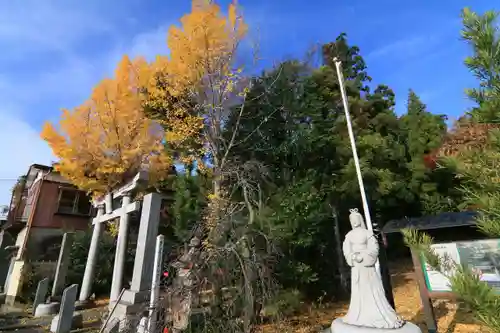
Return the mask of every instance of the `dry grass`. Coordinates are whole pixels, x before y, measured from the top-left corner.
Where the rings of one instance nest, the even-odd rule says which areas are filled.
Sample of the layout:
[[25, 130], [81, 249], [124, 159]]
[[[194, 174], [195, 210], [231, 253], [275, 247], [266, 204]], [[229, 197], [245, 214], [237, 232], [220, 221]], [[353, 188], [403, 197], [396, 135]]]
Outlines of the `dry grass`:
[[[321, 306], [311, 307], [299, 315], [287, 319], [276, 325], [264, 325], [259, 333], [318, 333], [331, 324], [332, 320], [345, 314], [348, 307], [348, 303], [338, 303]], [[418, 288], [411, 265], [401, 265], [391, 270], [392, 274], [392, 280], [397, 311], [403, 318], [418, 325], [422, 330], [423, 333], [427, 333], [427, 327], [425, 323], [425, 318], [421, 308], [421, 303]], [[461, 308], [454, 302], [443, 300], [434, 300], [434, 305], [436, 318], [438, 322], [438, 333], [473, 333], [486, 332], [488, 331], [475, 322], [471, 314]]]

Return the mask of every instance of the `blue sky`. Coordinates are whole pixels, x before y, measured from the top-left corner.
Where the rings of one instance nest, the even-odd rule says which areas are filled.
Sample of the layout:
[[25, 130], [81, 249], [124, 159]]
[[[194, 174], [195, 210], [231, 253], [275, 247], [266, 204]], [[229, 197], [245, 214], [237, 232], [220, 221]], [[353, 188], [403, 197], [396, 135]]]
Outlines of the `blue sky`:
[[[9, 202], [13, 179], [26, 172], [31, 163], [48, 163], [54, 159], [50, 150], [38, 135], [44, 120], [57, 121], [61, 108], [72, 108], [87, 98], [93, 85], [111, 72], [122, 54], [151, 56], [166, 52], [166, 32], [171, 24], [176, 24], [181, 16], [190, 10], [190, 0], [109, 0], [105, 1], [47, 0], [0, 1], [0, 119], [2, 126], [0, 139], [3, 143], [5, 162], [0, 167], [0, 204]], [[471, 105], [465, 98], [463, 90], [476, 84], [475, 80], [463, 65], [463, 60], [470, 50], [460, 39], [460, 8], [473, 4], [472, 9], [482, 12], [493, 8], [493, 1], [433, 0], [381, 0], [376, 2], [363, 0], [324, 1], [284, 0], [239, 0], [252, 33], [252, 39], [259, 45], [260, 67], [266, 67], [286, 58], [304, 56], [305, 52], [316, 44], [333, 40], [340, 32], [347, 32], [351, 43], [359, 46], [375, 83], [387, 84], [396, 91], [398, 113], [404, 111], [408, 88], [414, 89], [428, 105], [430, 111], [456, 117]], [[219, 1], [224, 7], [229, 0]]]

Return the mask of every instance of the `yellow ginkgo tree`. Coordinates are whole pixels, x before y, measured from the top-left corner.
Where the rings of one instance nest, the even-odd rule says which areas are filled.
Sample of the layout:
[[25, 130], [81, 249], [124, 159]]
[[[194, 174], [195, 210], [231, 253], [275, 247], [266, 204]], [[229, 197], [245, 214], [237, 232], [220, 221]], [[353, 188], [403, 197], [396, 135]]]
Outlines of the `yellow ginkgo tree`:
[[[149, 115], [162, 123], [166, 132], [166, 143], [179, 153], [182, 161], [189, 164], [196, 159], [198, 170], [209, 174], [213, 182], [212, 190], [208, 198], [208, 208], [203, 217], [202, 251], [206, 251], [210, 260], [195, 263], [197, 254], [188, 259], [197, 267], [205, 267], [209, 270], [218, 265], [225, 265], [230, 274], [243, 274], [237, 281], [224, 281], [223, 277], [210, 277], [212, 293], [215, 297], [214, 314], [222, 308], [222, 287], [233, 286], [242, 291], [239, 296], [244, 305], [242, 318], [245, 332], [250, 332], [257, 312], [257, 303], [262, 303], [258, 296], [259, 276], [255, 274], [260, 258], [255, 252], [253, 229], [255, 203], [249, 195], [251, 183], [244, 173], [253, 166], [232, 159], [231, 149], [237, 145], [239, 127], [251, 81], [243, 76], [243, 67], [240, 61], [240, 47], [245, 41], [248, 29], [236, 2], [231, 3], [226, 13], [214, 1], [192, 0], [192, 11], [181, 18], [179, 26], [171, 26], [167, 37], [168, 55], [157, 57], [150, 65], [148, 75], [150, 79], [145, 91], [147, 97], [146, 108]], [[231, 198], [234, 193], [243, 193], [244, 200]], [[235, 219], [239, 219], [239, 228], [234, 227]], [[235, 246], [225, 246], [231, 242]]]
[[[242, 68], [236, 64], [238, 47], [246, 36], [247, 27], [237, 9], [236, 3], [230, 4], [227, 15], [223, 14], [220, 7], [212, 1], [200, 0], [192, 0], [192, 11], [181, 18], [181, 27], [174, 26], [169, 29], [167, 40], [168, 48], [171, 53], [167, 56], [158, 56], [150, 67], [150, 81], [147, 90], [149, 96], [147, 106], [159, 119], [163, 119], [166, 131], [166, 141], [172, 146], [191, 149], [189, 154], [185, 155], [186, 159], [209, 155], [214, 173], [223, 168], [232, 142], [223, 142], [222, 129], [230, 108], [236, 101], [240, 102], [246, 91], [241, 74]], [[219, 186], [215, 179], [214, 195], [217, 195]], [[198, 167], [203, 167], [203, 162], [199, 160]], [[193, 151], [194, 147], [198, 147], [198, 151]]]
[[230, 152], [235, 143], [237, 128], [233, 129], [234, 135], [229, 139], [223, 132], [228, 132], [226, 119], [234, 112], [243, 112], [244, 102], [248, 89], [248, 82], [242, 75], [243, 67], [237, 63], [238, 49], [245, 38], [248, 30], [235, 2], [231, 3], [226, 14], [214, 1], [200, 0], [192, 0], [192, 11], [182, 17], [180, 26], [173, 26], [169, 29], [167, 37], [168, 55], [157, 56], [147, 69], [149, 79], [148, 84], [143, 91], [147, 97], [145, 105], [148, 115], [163, 125], [167, 145], [175, 151], [177, 156], [182, 163], [191, 164], [195, 161], [199, 171], [209, 174], [214, 182], [209, 197], [210, 214], [205, 215], [205, 225], [210, 231], [215, 230], [223, 210], [224, 202], [227, 196], [222, 186], [224, 174], [227, 174]]
[[90, 98], [81, 105], [71, 110], [63, 110], [58, 128], [49, 122], [44, 125], [41, 136], [48, 143], [59, 160], [56, 165], [56, 169], [76, 186], [94, 195], [100, 195], [122, 184], [131, 178], [141, 169], [149, 170], [151, 181], [164, 179], [174, 160], [166, 151], [164, 145], [164, 131], [159, 124], [145, 116], [142, 88], [149, 81], [146, 62], [141, 59], [132, 61], [125, 55], [116, 68], [114, 77], [105, 79], [98, 83], [93, 90]]

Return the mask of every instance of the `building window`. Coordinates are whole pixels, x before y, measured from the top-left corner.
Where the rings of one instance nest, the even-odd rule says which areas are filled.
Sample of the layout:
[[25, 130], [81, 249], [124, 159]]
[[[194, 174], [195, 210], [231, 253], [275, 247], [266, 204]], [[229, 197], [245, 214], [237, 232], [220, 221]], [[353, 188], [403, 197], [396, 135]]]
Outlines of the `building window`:
[[82, 192], [77, 190], [71, 189], [60, 189], [59, 198], [58, 213], [73, 214], [89, 215], [90, 213], [91, 206], [89, 198]]

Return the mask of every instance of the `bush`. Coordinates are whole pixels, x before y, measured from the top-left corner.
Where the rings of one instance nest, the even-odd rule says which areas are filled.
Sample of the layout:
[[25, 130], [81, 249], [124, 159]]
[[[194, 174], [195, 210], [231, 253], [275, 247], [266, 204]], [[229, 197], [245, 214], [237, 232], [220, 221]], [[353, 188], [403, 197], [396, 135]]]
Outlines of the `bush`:
[[33, 302], [37, 287], [39, 281], [45, 277], [37, 275], [35, 271], [31, 265], [26, 269], [22, 283], [21, 290], [20, 298], [21, 302], [25, 303], [29, 303]]
[[276, 318], [281, 315], [285, 316], [289, 316], [294, 314], [298, 312], [302, 306], [303, 302], [302, 303], [303, 298], [302, 294], [296, 289], [292, 289], [290, 290], [284, 290], [279, 293], [266, 305], [262, 311], [262, 315], [266, 318]]

